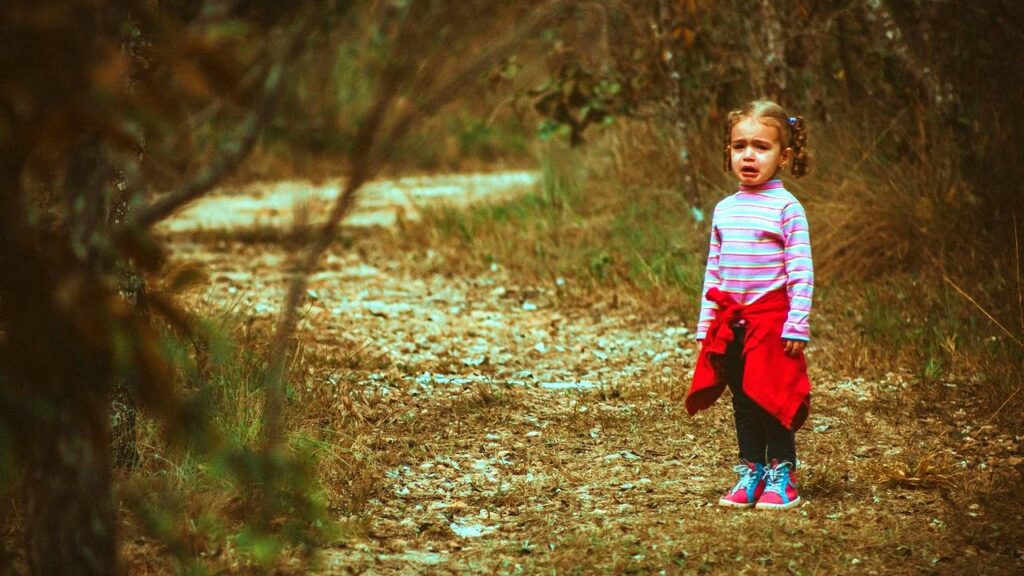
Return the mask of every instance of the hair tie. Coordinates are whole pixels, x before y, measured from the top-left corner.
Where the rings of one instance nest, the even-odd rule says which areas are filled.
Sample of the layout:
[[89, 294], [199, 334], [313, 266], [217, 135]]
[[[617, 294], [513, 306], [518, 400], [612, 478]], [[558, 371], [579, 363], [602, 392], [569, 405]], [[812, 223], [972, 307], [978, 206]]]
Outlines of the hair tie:
[[790, 117], [786, 120], [791, 127], [795, 127], [798, 121], [796, 117]]

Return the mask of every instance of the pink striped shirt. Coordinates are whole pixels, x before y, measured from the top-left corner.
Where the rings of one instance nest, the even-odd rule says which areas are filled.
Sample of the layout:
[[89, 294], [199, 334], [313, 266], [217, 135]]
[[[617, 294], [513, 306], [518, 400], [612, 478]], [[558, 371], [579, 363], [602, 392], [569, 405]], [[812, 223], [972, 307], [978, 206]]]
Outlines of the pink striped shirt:
[[719, 202], [714, 211], [707, 264], [702, 293], [702, 305], [696, 338], [703, 339], [717, 310], [717, 305], [703, 297], [713, 286], [730, 294], [741, 304], [750, 304], [765, 294], [784, 287], [789, 297], [790, 310], [782, 332], [782, 338], [808, 341], [810, 337], [809, 319], [813, 290], [813, 269], [808, 225], [804, 209], [796, 198], [785, 189], [782, 180], [775, 179], [753, 187], [742, 185], [739, 191]]

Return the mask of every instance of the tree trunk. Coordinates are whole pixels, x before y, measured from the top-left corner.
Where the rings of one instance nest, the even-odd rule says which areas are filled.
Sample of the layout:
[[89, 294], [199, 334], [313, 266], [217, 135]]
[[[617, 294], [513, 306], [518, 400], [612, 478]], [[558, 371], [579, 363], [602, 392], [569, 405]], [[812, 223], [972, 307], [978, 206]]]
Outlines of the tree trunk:
[[23, 514], [28, 563], [32, 574], [117, 574], [117, 563], [114, 507], [112, 501], [109, 462], [109, 351], [90, 342], [80, 329], [82, 324], [96, 326], [105, 313], [101, 299], [85, 290], [74, 295], [46, 271], [45, 256], [33, 247], [40, 244], [25, 240], [5, 226], [0, 226], [0, 269], [18, 269], [18, 275], [1, 275], [0, 296], [3, 323], [9, 330], [0, 349], [5, 363], [5, 385], [25, 400], [21, 408], [24, 425], [16, 438], [24, 461]]
[[[85, 405], [64, 401], [50, 422], [36, 428], [26, 468], [24, 503], [28, 562], [32, 575], [109, 575], [118, 573], [114, 506], [112, 502], [108, 455], [109, 438], [105, 398], [93, 398]], [[95, 383], [69, 382], [67, 386], [95, 389]]]
[[[110, 317], [105, 287], [86, 271], [69, 273], [66, 266], [76, 260], [71, 250], [25, 224], [24, 192], [20, 178], [24, 157], [13, 149], [0, 151], [0, 199], [6, 208], [0, 212], [0, 269], [10, 272], [0, 275], [0, 321], [6, 333], [0, 344], [0, 363], [10, 396], [20, 400], [16, 441], [24, 467], [23, 490], [24, 532], [29, 570], [36, 575], [67, 574], [108, 575], [118, 573], [114, 510], [109, 467], [109, 408], [110, 352], [104, 340], [94, 336], [106, 327]], [[68, 165], [89, 170], [88, 146], [83, 148], [82, 162]]]
[[859, 101], [866, 96], [866, 93], [853, 57], [856, 48], [855, 43], [859, 35], [853, 17], [847, 13], [837, 15], [837, 51], [843, 74], [843, 79], [847, 89], [848, 97], [855, 102]]
[[762, 35], [761, 43], [762, 51], [763, 80], [761, 88], [765, 96], [776, 101], [780, 101], [787, 86], [785, 59], [785, 39], [783, 33], [783, 23], [776, 11], [774, 3], [770, 0], [761, 0], [761, 11], [762, 21], [760, 27]]
[[[110, 414], [113, 463], [114, 467], [130, 469], [137, 466], [140, 459], [137, 442], [137, 416], [138, 408], [135, 392], [139, 384], [135, 376], [120, 376], [114, 384], [112, 393]], [[136, 316], [148, 322], [150, 314], [147, 304], [145, 280], [130, 262], [117, 262], [112, 265], [116, 271], [119, 283], [119, 295], [128, 305]], [[134, 191], [129, 189], [127, 183], [121, 181], [118, 186], [120, 193], [111, 204], [106, 213], [108, 231], [116, 230], [129, 215]], [[139, 191], [136, 196], [143, 197], [143, 192]]]
[[660, 0], [657, 9], [657, 23], [656, 31], [662, 68], [669, 84], [667, 92], [668, 107], [671, 113], [675, 139], [678, 146], [677, 157], [683, 184], [683, 195], [690, 206], [700, 206], [700, 191], [695, 167], [689, 150], [690, 128], [686, 119], [688, 115], [683, 108], [683, 72], [680, 68], [680, 52], [686, 48], [679, 45], [678, 40], [674, 41], [672, 31], [683, 27], [682, 15], [674, 11], [666, 0]]
[[[867, 9], [873, 12], [882, 27], [883, 33], [888, 40], [890, 47], [900, 61], [904, 69], [925, 92], [929, 106], [934, 106], [943, 115], [948, 116], [959, 99], [951, 83], [946, 82], [940, 77], [937, 65], [927, 57], [928, 45], [919, 46], [921, 56], [914, 48], [915, 41], [909, 34], [909, 15], [898, 11], [894, 13], [887, 2], [865, 2]], [[924, 44], [929, 35], [925, 33], [917, 42]], [[897, 18], [894, 14], [902, 16]]]

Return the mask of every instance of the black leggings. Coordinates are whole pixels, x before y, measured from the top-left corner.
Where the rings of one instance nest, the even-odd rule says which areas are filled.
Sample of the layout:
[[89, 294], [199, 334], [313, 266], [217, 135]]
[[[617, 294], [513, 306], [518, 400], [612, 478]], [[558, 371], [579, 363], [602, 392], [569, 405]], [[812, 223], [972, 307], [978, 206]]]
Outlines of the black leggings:
[[750, 462], [767, 464], [774, 460], [781, 462], [787, 461], [796, 466], [795, 433], [787, 429], [773, 416], [768, 413], [747, 396], [742, 389], [744, 362], [742, 354], [744, 326], [738, 325], [733, 327], [735, 338], [727, 349], [724, 362], [727, 383], [732, 393], [732, 397], [740, 458]]

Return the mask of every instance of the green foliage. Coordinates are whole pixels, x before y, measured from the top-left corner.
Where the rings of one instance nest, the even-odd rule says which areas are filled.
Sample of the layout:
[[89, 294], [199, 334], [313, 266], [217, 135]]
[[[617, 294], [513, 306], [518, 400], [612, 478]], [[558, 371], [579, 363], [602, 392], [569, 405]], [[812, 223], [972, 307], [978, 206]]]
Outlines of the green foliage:
[[[145, 443], [154, 446], [157, 452], [145, 455], [141, 470], [135, 474], [125, 489], [125, 500], [148, 534], [167, 546], [182, 573], [204, 574], [219, 572], [221, 562], [233, 562], [267, 571], [287, 558], [296, 557], [309, 564], [314, 551], [331, 537], [335, 530], [327, 514], [325, 501], [316, 475], [321, 449], [317, 444], [299, 441], [269, 452], [262, 446], [265, 362], [254, 346], [240, 344], [228, 335], [235, 322], [228, 315], [201, 322], [202, 344], [196, 347], [165, 332], [166, 355], [175, 361], [197, 412], [204, 414], [202, 431], [193, 432], [183, 446], [150, 424]], [[210, 553], [217, 549], [233, 551], [227, 558]]]
[[570, 62], [562, 65], [547, 82], [527, 92], [535, 111], [543, 118], [538, 127], [538, 135], [543, 141], [559, 135], [566, 137], [571, 145], [577, 146], [583, 143], [583, 134], [590, 125], [608, 125], [617, 116], [630, 114], [638, 96], [632, 91], [624, 91], [624, 84], [639, 90], [639, 85], [625, 83], [624, 79], [610, 74], [598, 75], [586, 70], [578, 62]]
[[681, 230], [687, 222], [686, 212], [677, 199], [662, 193], [651, 193], [645, 200], [628, 204], [625, 210], [616, 217], [613, 223], [613, 236], [621, 240], [629, 254], [629, 278], [643, 287], [667, 286], [678, 287], [695, 294], [699, 293], [702, 284], [704, 259], [701, 251], [683, 243]]
[[703, 279], [706, 230], [694, 226], [690, 208], [672, 191], [624, 187], [612, 181], [590, 179], [585, 168], [586, 156], [558, 142], [543, 145], [541, 177], [536, 190], [508, 201], [480, 205], [467, 210], [444, 209], [426, 210], [423, 226], [436, 231], [444, 242], [455, 242], [457, 252], [470, 254], [470, 261], [485, 266], [495, 261], [519, 274], [545, 279], [561, 277], [579, 289], [592, 293], [625, 284], [647, 293], [673, 298], [672, 308], [686, 311], [693, 307]]
[[505, 158], [512, 158], [525, 155], [529, 152], [530, 138], [520, 123], [512, 121], [496, 124], [472, 116], [458, 115], [447, 120], [448, 130], [458, 138], [460, 155], [492, 162]]
[[609, 273], [613, 260], [611, 255], [606, 251], [602, 249], [598, 249], [595, 254], [590, 256], [587, 268], [591, 276], [601, 281], [609, 280]]
[[[950, 386], [968, 390], [994, 412], [1006, 401], [1012, 400], [1024, 379], [1024, 349], [986, 317], [991, 314], [1005, 326], [1014, 327], [1015, 308], [984, 295], [984, 285], [978, 282], [969, 289], [981, 299], [983, 308], [979, 309], [946, 283], [930, 274], [893, 274], [885, 279], [819, 289], [816, 295], [816, 317], [833, 319], [829, 330], [818, 336], [837, 349], [831, 363], [838, 370], [847, 369], [868, 377], [881, 377], [888, 373], [911, 373], [921, 387], [917, 393], [945, 396]], [[1001, 410], [1001, 419], [1018, 430], [1022, 423], [1014, 404]]]

